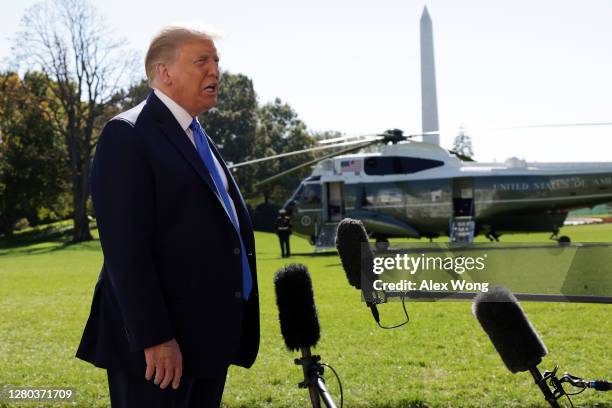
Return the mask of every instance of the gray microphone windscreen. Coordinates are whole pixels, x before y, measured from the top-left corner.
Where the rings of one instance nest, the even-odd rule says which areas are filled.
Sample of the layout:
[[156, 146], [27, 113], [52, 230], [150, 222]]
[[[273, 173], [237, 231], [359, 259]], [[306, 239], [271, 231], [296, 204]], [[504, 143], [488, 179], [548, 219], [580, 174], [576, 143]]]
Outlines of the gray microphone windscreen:
[[523, 311], [516, 298], [508, 289], [497, 286], [488, 291], [477, 295], [473, 304], [473, 312], [482, 327], [492, 342], [507, 368], [513, 373], [526, 371], [537, 366], [541, 362], [541, 358], [547, 355], [547, 350]]
[[344, 218], [339, 224], [337, 228], [336, 239], [336, 246], [349, 284], [357, 289], [361, 289], [361, 281], [362, 269], [371, 273], [373, 264], [373, 254], [369, 247], [362, 253], [362, 244], [368, 244], [369, 242], [366, 231], [361, 221], [349, 218]]

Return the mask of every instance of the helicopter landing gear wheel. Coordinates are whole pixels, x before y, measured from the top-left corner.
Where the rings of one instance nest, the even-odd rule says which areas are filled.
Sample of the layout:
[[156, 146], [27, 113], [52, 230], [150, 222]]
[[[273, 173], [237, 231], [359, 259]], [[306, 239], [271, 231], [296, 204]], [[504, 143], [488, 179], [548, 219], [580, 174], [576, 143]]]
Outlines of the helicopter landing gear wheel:
[[388, 249], [389, 245], [389, 240], [386, 238], [381, 238], [377, 237], [376, 240], [376, 249], [379, 250], [384, 251]]
[[570, 245], [571, 241], [570, 237], [566, 236], [562, 236], [558, 238], [558, 241], [559, 245], [564, 246]]

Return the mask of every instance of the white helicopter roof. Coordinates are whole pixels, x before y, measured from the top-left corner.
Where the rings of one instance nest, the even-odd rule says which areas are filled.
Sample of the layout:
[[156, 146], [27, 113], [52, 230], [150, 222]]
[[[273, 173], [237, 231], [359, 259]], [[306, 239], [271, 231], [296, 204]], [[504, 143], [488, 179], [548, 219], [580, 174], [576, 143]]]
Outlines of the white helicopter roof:
[[[519, 175], [564, 175], [612, 172], [612, 162], [564, 162], [552, 163], [530, 162], [514, 157], [510, 158], [503, 162], [468, 162], [462, 161], [445, 149], [434, 144], [412, 141], [382, 146], [378, 152], [347, 154], [320, 161], [315, 167], [311, 176], [323, 176], [330, 181], [336, 180], [350, 182], [357, 182], [366, 178], [371, 181], [389, 181], [413, 179], [428, 179], [452, 177]], [[364, 162], [367, 158], [384, 156], [407, 157], [440, 161], [442, 165], [407, 174], [369, 175], [364, 172]]]
[[349, 154], [338, 156], [328, 160], [340, 161], [349, 159], [363, 159], [368, 157], [387, 156], [396, 156], [411, 157], [441, 161], [448, 165], [461, 165], [461, 161], [447, 150], [437, 145], [429, 143], [417, 142], [402, 142], [395, 144], [384, 145], [378, 152]]

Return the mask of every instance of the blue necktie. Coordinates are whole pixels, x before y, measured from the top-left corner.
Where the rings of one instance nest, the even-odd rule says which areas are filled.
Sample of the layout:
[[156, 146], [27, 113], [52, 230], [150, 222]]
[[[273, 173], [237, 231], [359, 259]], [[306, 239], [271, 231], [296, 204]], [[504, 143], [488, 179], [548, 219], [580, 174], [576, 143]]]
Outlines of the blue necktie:
[[240, 232], [239, 225], [232, 207], [228, 193], [224, 187], [213, 158], [207, 136], [195, 117], [189, 127], [192, 130], [198, 153], [208, 170], [213, 180], [218, 193], [221, 198], [232, 223], [239, 237], [241, 248], [242, 271], [243, 279], [243, 299], [248, 300], [252, 287], [252, 278], [245, 248]]

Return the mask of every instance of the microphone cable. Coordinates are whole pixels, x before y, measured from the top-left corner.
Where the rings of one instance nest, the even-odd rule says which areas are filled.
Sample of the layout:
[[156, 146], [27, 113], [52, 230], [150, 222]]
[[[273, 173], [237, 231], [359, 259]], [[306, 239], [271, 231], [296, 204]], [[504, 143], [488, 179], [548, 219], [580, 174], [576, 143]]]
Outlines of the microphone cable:
[[338, 383], [340, 395], [340, 408], [343, 408], [343, 389], [340, 377], [339, 376], [335, 369], [329, 364], [324, 363], [320, 363], [321, 366], [323, 366], [327, 367], [332, 371], [336, 378]]
[[409, 323], [410, 319], [405, 303], [407, 292], [404, 293], [404, 294], [400, 296], [401, 301], [404, 314], [406, 320], [401, 323], [395, 325], [389, 326], [382, 325], [380, 322], [380, 319], [375, 317], [375, 319], [379, 327], [383, 329], [393, 329], [401, 327]]
[[[566, 397], [571, 407], [573, 408], [574, 405], [570, 397], [581, 394], [587, 389], [591, 388], [600, 391], [612, 391], [612, 383], [602, 380], [598, 380], [588, 381], [566, 372], [560, 379], [557, 377], [558, 365], [556, 365], [552, 371], [545, 371], [543, 375], [542, 381], [546, 382], [548, 379], [549, 386], [553, 388], [555, 397], [558, 399], [564, 396]], [[562, 383], [568, 383], [574, 387], [579, 388], [579, 391], [571, 393], [567, 392], [563, 387]]]

